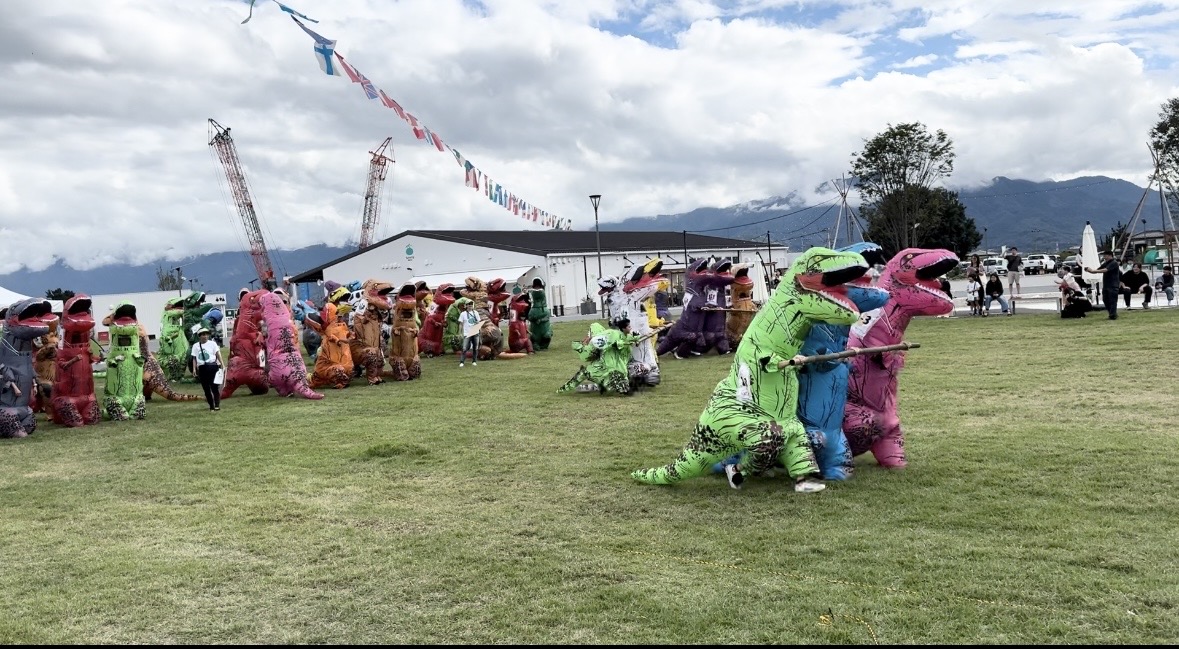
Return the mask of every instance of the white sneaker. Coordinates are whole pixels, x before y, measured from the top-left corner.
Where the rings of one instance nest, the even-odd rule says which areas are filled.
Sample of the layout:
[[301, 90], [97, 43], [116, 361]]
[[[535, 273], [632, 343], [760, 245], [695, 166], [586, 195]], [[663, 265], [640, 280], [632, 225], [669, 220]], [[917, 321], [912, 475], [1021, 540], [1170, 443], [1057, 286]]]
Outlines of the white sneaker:
[[725, 465], [725, 474], [730, 487], [734, 489], [740, 489], [745, 477], [739, 472], [735, 464]]
[[477, 362], [473, 361], [472, 364], [473, 366], [477, 366]]
[[464, 363], [460, 362], [459, 366], [460, 368], [464, 367]]
[[794, 491], [801, 493], [815, 493], [824, 490], [826, 485], [823, 482], [809, 478], [805, 478], [794, 483]]

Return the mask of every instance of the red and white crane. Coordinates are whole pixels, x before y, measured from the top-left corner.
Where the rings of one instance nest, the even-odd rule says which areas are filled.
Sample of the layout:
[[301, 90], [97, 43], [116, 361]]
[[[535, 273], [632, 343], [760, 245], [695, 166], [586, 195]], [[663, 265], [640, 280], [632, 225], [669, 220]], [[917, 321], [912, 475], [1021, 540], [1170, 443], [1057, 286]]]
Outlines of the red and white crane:
[[269, 290], [278, 287], [274, 271], [244, 173], [237, 155], [236, 148], [229, 129], [222, 126], [210, 117], [209, 121], [211, 138], [209, 144], [216, 153], [224, 168], [232, 196], [246, 233], [252, 259], [261, 285]]
[[396, 161], [390, 156], [386, 156], [385, 152], [391, 142], [391, 137], [387, 137], [375, 150], [369, 152], [372, 156], [364, 199], [363, 215], [358, 249], [362, 250], [374, 244], [374, 236], [380, 217], [382, 188], [389, 170], [389, 163]]

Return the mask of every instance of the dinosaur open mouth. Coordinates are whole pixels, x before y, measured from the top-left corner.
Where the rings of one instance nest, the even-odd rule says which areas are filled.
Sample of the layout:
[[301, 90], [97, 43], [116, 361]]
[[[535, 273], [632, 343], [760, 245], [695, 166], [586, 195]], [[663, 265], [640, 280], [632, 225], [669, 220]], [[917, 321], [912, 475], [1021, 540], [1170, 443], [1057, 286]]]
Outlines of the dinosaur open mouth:
[[67, 310], [68, 315], [73, 316], [85, 314], [89, 312], [92, 306], [92, 301], [88, 298], [77, 298]]
[[411, 284], [404, 284], [401, 288], [398, 294], [398, 299], [404, 299], [408, 298], [416, 300], [415, 296], [418, 288]]
[[598, 295], [601, 296], [612, 293], [615, 289], [617, 284], [613, 279], [599, 280], [599, 287]]
[[916, 275], [919, 280], [926, 281], [935, 280], [958, 266], [959, 260], [955, 257], [947, 257], [933, 262], [927, 265], [919, 267], [916, 271]]
[[137, 323], [137, 316], [136, 306], [129, 304], [125, 304], [116, 308], [113, 315], [113, 321], [119, 325], [127, 325]]
[[734, 273], [734, 283], [739, 284], [752, 284], [753, 280], [749, 275], [750, 268], [747, 266], [741, 266]]
[[812, 291], [837, 305], [854, 313], [859, 313], [858, 309], [848, 295], [845, 283], [860, 277], [867, 272], [867, 265], [853, 262], [847, 266], [819, 274], [809, 273], [799, 275], [798, 280], [801, 287], [806, 290]]
[[665, 278], [659, 273], [663, 265], [662, 261], [658, 261], [651, 265], [646, 265], [637, 267], [630, 278], [626, 283], [624, 287], [624, 291], [631, 293], [655, 286]]
[[48, 301], [41, 300], [32, 302], [19, 312], [18, 316], [18, 320], [23, 321], [30, 321], [43, 320], [48, 316], [52, 316], [52, 308]]

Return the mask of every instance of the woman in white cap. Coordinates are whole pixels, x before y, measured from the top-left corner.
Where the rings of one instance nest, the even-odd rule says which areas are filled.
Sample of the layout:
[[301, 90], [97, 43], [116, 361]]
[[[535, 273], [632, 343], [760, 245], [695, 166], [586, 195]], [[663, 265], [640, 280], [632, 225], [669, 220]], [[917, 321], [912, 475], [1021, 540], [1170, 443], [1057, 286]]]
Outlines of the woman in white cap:
[[202, 386], [211, 411], [219, 411], [219, 387], [216, 382], [218, 373], [223, 367], [220, 346], [210, 338], [210, 332], [207, 328], [203, 327], [197, 331], [198, 341], [192, 345], [191, 353], [193, 374], [199, 379]]

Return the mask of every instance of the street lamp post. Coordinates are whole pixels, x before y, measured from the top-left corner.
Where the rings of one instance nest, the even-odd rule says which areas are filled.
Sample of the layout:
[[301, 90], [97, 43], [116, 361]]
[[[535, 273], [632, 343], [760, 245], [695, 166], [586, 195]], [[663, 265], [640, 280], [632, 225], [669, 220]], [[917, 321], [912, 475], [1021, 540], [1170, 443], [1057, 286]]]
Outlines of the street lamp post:
[[176, 267], [175, 269], [177, 277], [177, 288], [179, 296], [183, 296], [183, 277], [181, 273], [181, 267]]
[[918, 222], [913, 225], [913, 234], [911, 246], [916, 248], [917, 244], [917, 229], [920, 225], [920, 222]]
[[[598, 210], [601, 198], [600, 194], [589, 195], [594, 211], [598, 269], [598, 279], [602, 279], [602, 267], [599, 223], [598, 216]], [[604, 296], [599, 296], [600, 307], [604, 317], [605, 315], [604, 300]]]
[[983, 246], [984, 256], [989, 256], [989, 250], [986, 244], [987, 233], [987, 229], [988, 228], [984, 227], [983, 238]]

